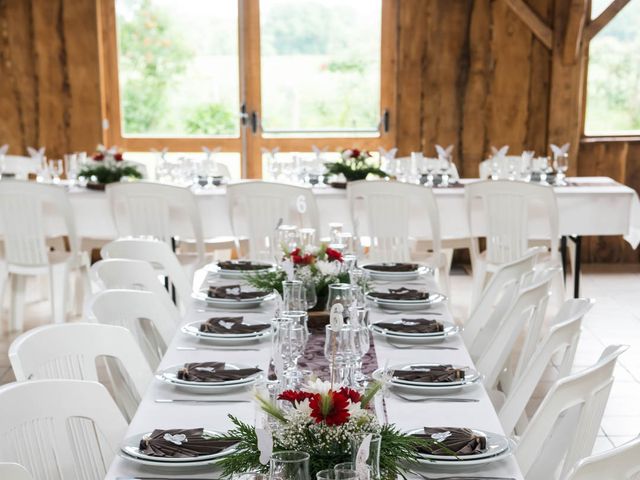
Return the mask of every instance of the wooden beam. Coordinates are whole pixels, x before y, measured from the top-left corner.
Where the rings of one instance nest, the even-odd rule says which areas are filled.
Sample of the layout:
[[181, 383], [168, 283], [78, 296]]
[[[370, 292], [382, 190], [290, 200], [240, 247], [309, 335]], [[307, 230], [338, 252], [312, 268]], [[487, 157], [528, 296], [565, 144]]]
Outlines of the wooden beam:
[[588, 0], [572, 0], [569, 9], [568, 17], [563, 42], [563, 50], [562, 54], [564, 63], [569, 64], [576, 61], [582, 40], [587, 18], [588, 4]]
[[553, 31], [531, 8], [526, 2], [525, 0], [505, 0], [508, 5], [525, 24], [529, 27], [532, 32], [548, 49], [552, 48]]
[[607, 25], [631, 0], [613, 0], [609, 6], [595, 19], [588, 24], [585, 31], [585, 38], [588, 42]]

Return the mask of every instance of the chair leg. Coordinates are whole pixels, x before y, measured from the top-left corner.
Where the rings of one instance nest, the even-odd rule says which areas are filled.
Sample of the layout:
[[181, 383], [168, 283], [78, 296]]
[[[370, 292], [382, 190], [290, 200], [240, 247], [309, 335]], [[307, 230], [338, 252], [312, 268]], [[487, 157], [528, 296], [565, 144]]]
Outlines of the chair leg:
[[10, 275], [11, 287], [11, 308], [9, 330], [21, 332], [24, 328], [24, 317], [25, 293], [26, 277], [22, 275], [12, 274]]
[[69, 267], [66, 262], [53, 265], [50, 266], [51, 306], [52, 308], [53, 322], [58, 324], [65, 323], [68, 303], [69, 281]]

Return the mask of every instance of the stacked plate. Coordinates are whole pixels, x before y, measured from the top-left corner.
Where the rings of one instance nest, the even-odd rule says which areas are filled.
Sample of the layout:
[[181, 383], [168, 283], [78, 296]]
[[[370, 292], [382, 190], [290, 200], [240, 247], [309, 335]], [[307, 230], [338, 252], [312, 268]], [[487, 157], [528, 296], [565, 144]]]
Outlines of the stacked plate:
[[[475, 385], [481, 377], [476, 370], [464, 366], [452, 365], [453, 368], [464, 370], [465, 374], [464, 378], [449, 382], [425, 382], [413, 381], [392, 377], [390, 381], [390, 386], [399, 390], [410, 392], [416, 394], [428, 396], [454, 393], [471, 386]], [[414, 370], [426, 370], [432, 367], [438, 366], [441, 364], [409, 363], [390, 366], [388, 370], [405, 370], [409, 371]], [[380, 380], [382, 377], [382, 370], [378, 370], [372, 374], [375, 380]]]
[[[196, 321], [187, 324], [182, 327], [181, 331], [186, 334], [195, 337], [200, 340], [210, 343], [231, 345], [242, 344], [257, 342], [264, 339], [269, 338], [272, 333], [272, 329], [270, 327], [258, 332], [246, 333], [218, 333], [200, 332], [200, 325], [204, 322], [200, 321]], [[249, 325], [255, 323], [248, 319], [242, 321]]]
[[272, 293], [265, 294], [254, 298], [239, 299], [231, 298], [215, 298], [208, 296], [206, 292], [193, 292], [192, 297], [198, 300], [206, 302], [209, 307], [219, 308], [232, 310], [237, 309], [250, 309], [259, 307], [263, 302], [272, 300], [276, 296]]
[[233, 279], [243, 278], [248, 275], [256, 273], [263, 273], [273, 269], [274, 265], [266, 262], [246, 261], [229, 261], [227, 262], [222, 262], [216, 266], [218, 267], [217, 271], [221, 277], [226, 278], [235, 278]]
[[[235, 390], [241, 389], [253, 385], [261, 373], [254, 374], [241, 379], [218, 382], [198, 382], [179, 379], [177, 373], [185, 366], [181, 364], [169, 367], [159, 372], [156, 376], [157, 379], [173, 387], [186, 392], [200, 394], [220, 394]], [[245, 365], [225, 363], [225, 369], [237, 370], [251, 367]]]
[[[362, 268], [369, 272], [369, 274], [372, 280], [397, 281], [407, 281], [416, 279], [420, 275], [428, 273], [433, 270], [428, 267], [413, 263], [372, 263], [364, 265]], [[398, 269], [397, 271], [393, 271], [394, 267]]]
[[[449, 336], [456, 335], [459, 330], [459, 326], [447, 321], [439, 321], [443, 326], [443, 330], [438, 332], [424, 333], [405, 332], [386, 329], [373, 322], [370, 328], [372, 332], [383, 337], [390, 342], [418, 344], [441, 342]], [[395, 323], [399, 325], [406, 324], [406, 322], [412, 320], [404, 318], [389, 323]]]
[[[484, 464], [505, 459], [512, 453], [512, 443], [508, 438], [503, 435], [480, 430], [472, 429], [474, 434], [486, 437], [486, 447], [477, 453], [457, 456], [453, 455], [439, 455], [420, 452], [418, 462], [429, 465], [438, 465], [450, 467], [461, 467]], [[413, 434], [419, 434], [425, 431], [421, 428], [412, 430], [406, 433]]]
[[[143, 454], [139, 447], [141, 439], [152, 434], [148, 433], [143, 435], [138, 435], [125, 439], [121, 447], [120, 455], [127, 460], [148, 467], [153, 467], [164, 470], [168, 469], [187, 470], [199, 467], [210, 467], [218, 459], [230, 454], [234, 450], [234, 446], [214, 454], [201, 455], [197, 457], [177, 458], [160, 457]], [[220, 435], [220, 432], [205, 430], [204, 433], [208, 436]]]
[[413, 300], [401, 299], [387, 299], [376, 297], [369, 292], [366, 296], [367, 299], [380, 307], [384, 309], [389, 309], [407, 311], [427, 309], [436, 304], [438, 304], [446, 300], [446, 296], [436, 292], [429, 292], [429, 293], [426, 299]]

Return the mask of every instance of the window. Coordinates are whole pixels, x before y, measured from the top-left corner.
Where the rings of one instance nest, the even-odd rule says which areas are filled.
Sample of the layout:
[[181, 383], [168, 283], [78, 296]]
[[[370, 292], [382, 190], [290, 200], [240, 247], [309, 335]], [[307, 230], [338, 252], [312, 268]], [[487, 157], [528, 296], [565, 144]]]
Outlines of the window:
[[[621, 135], [640, 134], [640, 29], [640, 1], [632, 0], [610, 23], [591, 40], [589, 47], [589, 55], [585, 128], [585, 135]], [[611, 2], [610, 0], [592, 0], [592, 18], [597, 17]]]
[[353, 146], [370, 149], [393, 145], [394, 61], [396, 0], [173, 0], [108, 0], [101, 3], [104, 97], [107, 128], [104, 141], [130, 151], [140, 152], [167, 147], [172, 151], [196, 152], [203, 146], [218, 147], [243, 159], [243, 176], [260, 177], [262, 168], [262, 149], [280, 148], [282, 152], [310, 152], [313, 145], [334, 150]]

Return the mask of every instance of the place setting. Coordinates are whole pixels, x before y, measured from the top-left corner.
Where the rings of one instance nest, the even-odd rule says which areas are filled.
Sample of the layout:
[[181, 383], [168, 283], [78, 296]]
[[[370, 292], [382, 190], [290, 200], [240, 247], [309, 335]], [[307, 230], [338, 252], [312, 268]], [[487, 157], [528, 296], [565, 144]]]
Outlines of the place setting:
[[275, 296], [273, 292], [263, 291], [247, 285], [236, 283], [238, 284], [214, 285], [206, 286], [206, 290], [201, 290], [193, 293], [193, 298], [200, 301], [205, 302], [208, 308], [216, 308], [234, 310], [249, 310], [256, 309], [261, 306], [266, 302], [273, 300]]
[[269, 338], [272, 334], [272, 324], [261, 320], [264, 316], [253, 316], [243, 315], [241, 316], [218, 316], [212, 317], [204, 321], [201, 320], [188, 323], [180, 329], [183, 333], [196, 339], [201, 342], [219, 345], [239, 345], [256, 343]]
[[459, 333], [460, 328], [452, 322], [438, 318], [428, 318], [429, 315], [410, 315], [406, 314], [399, 318], [392, 317], [391, 319], [387, 318], [370, 324], [370, 330], [377, 336], [383, 339], [390, 345], [397, 348], [409, 348], [423, 346], [427, 346], [431, 348], [446, 348], [457, 349], [457, 347], [442, 345], [445, 341], [455, 336]]
[[386, 288], [376, 287], [366, 293], [366, 299], [383, 310], [402, 311], [430, 310], [434, 306], [447, 300], [446, 296], [438, 292], [432, 291], [427, 291], [425, 284], [425, 289], [411, 288], [407, 286], [392, 287]]
[[399, 282], [416, 280], [422, 275], [434, 272], [432, 268], [416, 263], [402, 262], [381, 262], [379, 263], [365, 263], [361, 268], [365, 270], [373, 281], [380, 281]]
[[244, 278], [248, 275], [259, 273], [263, 273], [275, 270], [275, 265], [271, 263], [261, 261], [249, 260], [226, 260], [211, 264], [206, 268], [209, 273], [215, 274], [222, 278], [229, 279], [240, 279]]

